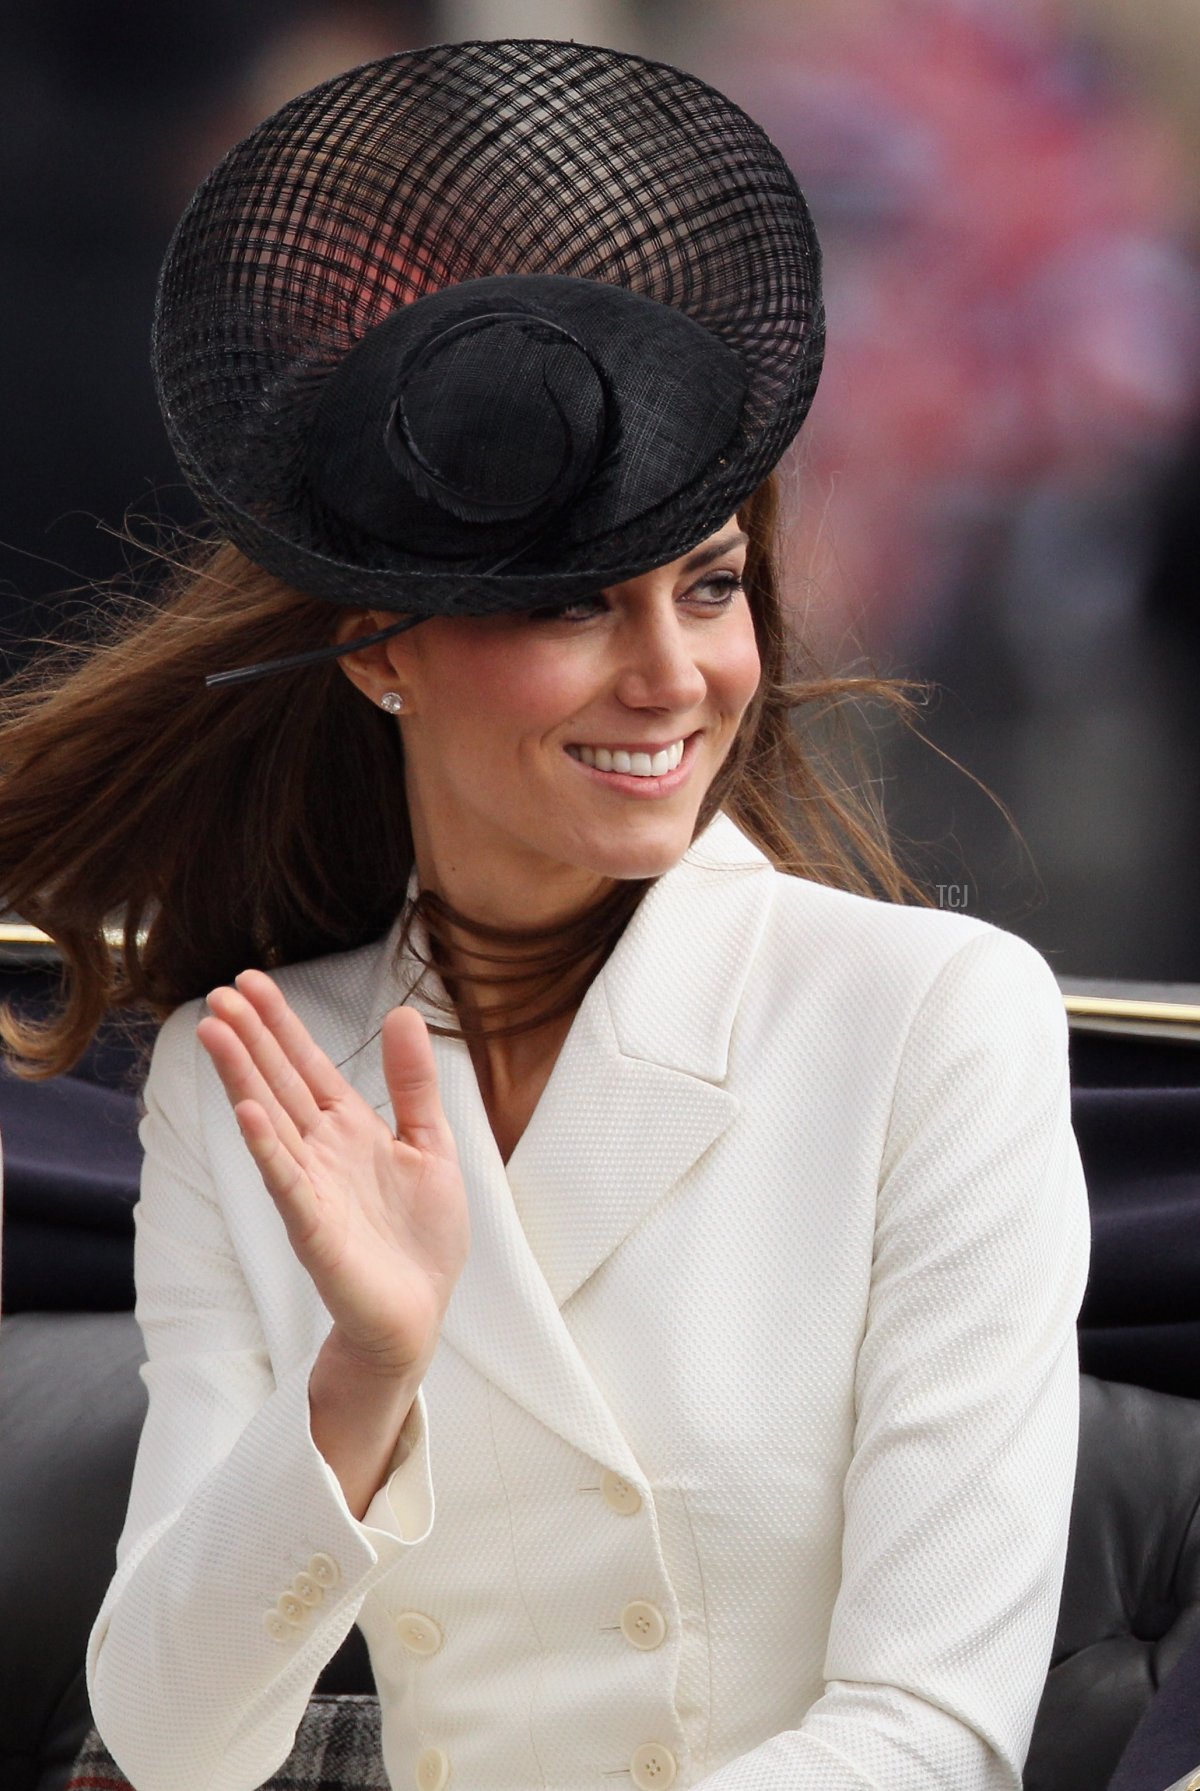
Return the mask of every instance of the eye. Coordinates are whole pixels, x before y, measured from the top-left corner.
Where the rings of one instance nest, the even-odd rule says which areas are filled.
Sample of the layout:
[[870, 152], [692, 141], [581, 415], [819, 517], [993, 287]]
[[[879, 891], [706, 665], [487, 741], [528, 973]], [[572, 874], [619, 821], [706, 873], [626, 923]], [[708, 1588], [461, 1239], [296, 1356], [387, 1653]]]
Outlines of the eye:
[[[696, 603], [707, 609], [718, 610], [727, 608], [744, 588], [743, 575], [729, 568], [708, 575], [681, 595], [680, 601]], [[535, 622], [583, 623], [607, 610], [608, 600], [602, 592], [563, 605], [540, 607], [526, 612], [528, 620]]]
[[731, 570], [724, 570], [713, 574], [700, 581], [687, 595], [691, 598], [699, 594], [699, 601], [712, 608], [724, 608], [731, 604], [736, 596], [744, 590], [743, 575]]
[[564, 605], [540, 607], [527, 612], [528, 620], [535, 622], [559, 621], [574, 622], [585, 621], [602, 611], [607, 606], [607, 601], [601, 592], [593, 596], [585, 597]]

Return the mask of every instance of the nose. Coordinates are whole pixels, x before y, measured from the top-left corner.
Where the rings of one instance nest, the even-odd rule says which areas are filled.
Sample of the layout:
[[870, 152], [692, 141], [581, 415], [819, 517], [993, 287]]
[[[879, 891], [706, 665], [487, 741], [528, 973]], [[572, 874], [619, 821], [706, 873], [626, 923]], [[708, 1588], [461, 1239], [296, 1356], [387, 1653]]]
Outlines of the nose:
[[622, 630], [622, 663], [615, 691], [620, 702], [633, 709], [687, 710], [702, 702], [707, 692], [707, 680], [697, 660], [699, 644], [677, 612], [673, 601], [649, 606]]

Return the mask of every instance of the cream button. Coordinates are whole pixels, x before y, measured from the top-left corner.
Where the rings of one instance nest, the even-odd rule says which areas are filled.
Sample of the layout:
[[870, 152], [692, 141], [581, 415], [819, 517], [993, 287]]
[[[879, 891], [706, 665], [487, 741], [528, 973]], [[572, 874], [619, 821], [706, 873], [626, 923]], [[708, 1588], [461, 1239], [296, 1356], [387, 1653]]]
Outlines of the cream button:
[[605, 1502], [610, 1509], [622, 1515], [629, 1515], [635, 1513], [641, 1508], [642, 1498], [636, 1487], [611, 1470], [604, 1470], [601, 1480], [601, 1491]]
[[661, 1744], [647, 1743], [637, 1748], [631, 1757], [630, 1774], [640, 1791], [665, 1791], [672, 1783], [677, 1773], [677, 1763], [671, 1751]]
[[450, 1762], [448, 1757], [440, 1748], [432, 1747], [422, 1751], [417, 1760], [415, 1773], [416, 1783], [420, 1791], [441, 1791], [446, 1784], [450, 1775]]
[[622, 1611], [620, 1625], [623, 1635], [634, 1647], [645, 1650], [655, 1650], [665, 1638], [667, 1627], [662, 1613], [653, 1603], [643, 1600], [634, 1600]]
[[326, 1590], [336, 1586], [340, 1579], [340, 1570], [335, 1560], [326, 1553], [316, 1553], [310, 1560], [308, 1571], [319, 1586]]
[[413, 1653], [424, 1656], [436, 1653], [441, 1647], [444, 1639], [442, 1630], [433, 1620], [420, 1612], [407, 1611], [400, 1614], [395, 1620], [397, 1634], [404, 1647]]
[[283, 1593], [278, 1602], [278, 1610], [285, 1621], [294, 1626], [301, 1624], [308, 1615], [308, 1608], [295, 1593], [289, 1590]]
[[271, 1639], [277, 1642], [284, 1642], [292, 1638], [295, 1633], [294, 1626], [288, 1623], [279, 1610], [274, 1607], [264, 1613], [263, 1620], [264, 1627]]
[[292, 1591], [306, 1607], [317, 1606], [324, 1598], [324, 1589], [309, 1572], [302, 1571], [295, 1576], [292, 1585]]

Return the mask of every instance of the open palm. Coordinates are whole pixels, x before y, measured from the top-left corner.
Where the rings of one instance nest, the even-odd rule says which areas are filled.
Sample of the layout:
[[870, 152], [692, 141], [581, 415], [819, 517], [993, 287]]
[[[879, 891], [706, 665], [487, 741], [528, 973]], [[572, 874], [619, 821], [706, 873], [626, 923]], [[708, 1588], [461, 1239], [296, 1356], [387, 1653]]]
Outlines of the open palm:
[[381, 1040], [384, 1072], [396, 1120], [394, 1132], [349, 1084], [292, 1012], [276, 984], [262, 972], [246, 971], [231, 986], [214, 990], [197, 1032], [218, 1071], [245, 1140], [285, 1224], [290, 1241], [330, 1313], [342, 1348], [382, 1375], [421, 1376], [436, 1346], [441, 1320], [470, 1245], [467, 1203], [454, 1141], [440, 1103], [432, 1048], [423, 1018], [413, 1008], [395, 1007], [383, 1021]]

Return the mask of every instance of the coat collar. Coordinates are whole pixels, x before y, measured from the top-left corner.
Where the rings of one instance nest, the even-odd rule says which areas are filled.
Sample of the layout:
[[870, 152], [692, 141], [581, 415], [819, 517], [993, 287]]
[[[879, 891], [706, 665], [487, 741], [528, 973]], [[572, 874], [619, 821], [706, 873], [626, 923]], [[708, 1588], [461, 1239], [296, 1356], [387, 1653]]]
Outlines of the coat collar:
[[[503, 1391], [586, 1453], [626, 1476], [640, 1471], [570, 1335], [568, 1301], [731, 1123], [739, 1104], [724, 1085], [730, 1035], [744, 980], [765, 923], [772, 885], [769, 862], [728, 817], [720, 814], [677, 864], [652, 886], [584, 998], [537, 1107], [506, 1167], [491, 1132], [468, 1050], [460, 1040], [433, 1038], [441, 1096], [458, 1148], [470, 1204], [472, 1249], [445, 1316], [442, 1337]], [[396, 960], [392, 938], [371, 1019], [371, 1032], [416, 976], [414, 961]], [[377, 1049], [360, 1055], [356, 1083], [372, 1105], [390, 1111]], [[412, 1001], [431, 1019], [436, 1011], [418, 995]]]

